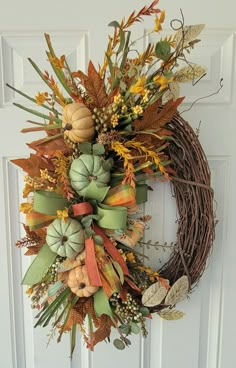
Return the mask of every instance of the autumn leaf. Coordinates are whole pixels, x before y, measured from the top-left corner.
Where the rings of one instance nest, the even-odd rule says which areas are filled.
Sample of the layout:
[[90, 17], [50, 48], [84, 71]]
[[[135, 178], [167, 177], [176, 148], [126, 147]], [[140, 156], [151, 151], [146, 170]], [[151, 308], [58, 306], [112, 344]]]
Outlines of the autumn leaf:
[[175, 305], [175, 304], [180, 302], [186, 298], [190, 287], [188, 277], [185, 275], [184, 275], [178, 279], [172, 286], [169, 291], [165, 299], [165, 304], [170, 305]]
[[158, 313], [161, 318], [167, 320], [176, 320], [180, 319], [184, 317], [185, 313], [182, 312], [175, 309], [166, 309], [164, 310], [163, 310]]
[[205, 24], [196, 24], [198, 25], [193, 25], [182, 27], [176, 32], [176, 44], [177, 46], [181, 45], [181, 47], [185, 47], [189, 45], [188, 44], [196, 39], [203, 30], [205, 28]]
[[96, 316], [94, 310], [94, 302], [93, 297], [90, 297], [86, 298], [80, 298], [79, 300], [74, 307], [75, 310], [79, 313], [80, 313], [82, 320], [83, 321], [88, 313], [93, 317], [95, 318]]
[[119, 87], [116, 88], [110, 92], [107, 96], [108, 100], [107, 105], [112, 104], [114, 102], [114, 98], [119, 92]]
[[150, 124], [150, 128], [153, 129], [159, 128], [164, 126], [165, 124], [170, 122], [171, 120], [175, 115], [177, 111], [177, 107], [181, 104], [184, 99], [184, 97], [182, 97], [175, 100], [176, 101], [170, 100], [168, 101], [161, 110], [158, 114], [156, 121], [152, 121], [154, 122]]
[[167, 287], [162, 285], [159, 281], [158, 281], [153, 284], [147, 289], [145, 291], [142, 297], [142, 303], [144, 306], [151, 307], [155, 306], [160, 304], [165, 297], [168, 291]]
[[82, 324], [84, 319], [78, 311], [73, 308], [72, 308], [70, 312], [69, 316], [64, 328], [64, 331], [70, 331], [71, 327], [75, 324]]
[[[44, 229], [30, 230], [30, 228], [24, 224], [23, 225], [24, 229], [26, 233], [26, 236], [16, 242], [16, 246], [19, 248], [25, 247], [36, 250], [36, 248], [40, 249], [45, 243], [46, 233]], [[36, 247], [35, 249], [32, 247]]]
[[98, 318], [97, 318], [94, 310], [93, 297], [88, 297], [90, 298], [80, 298], [76, 304], [71, 310], [67, 321], [64, 327], [64, 331], [68, 331], [71, 329], [72, 325], [77, 324], [82, 325], [86, 316], [88, 313], [92, 316], [93, 320], [95, 326], [98, 325]]
[[32, 177], [36, 176], [40, 176], [40, 170], [43, 169], [48, 169], [48, 171], [53, 171], [54, 167], [53, 163], [49, 160], [41, 156], [37, 156], [36, 154], [31, 154], [29, 158], [24, 159], [24, 158], [19, 159], [11, 160], [11, 162], [20, 167]]
[[98, 343], [102, 341], [103, 341], [110, 336], [111, 331], [111, 327], [114, 326], [112, 321], [111, 321], [110, 317], [104, 314], [99, 318], [100, 327], [99, 325], [98, 329], [93, 333], [93, 344], [94, 346]]
[[176, 113], [177, 109], [177, 108], [182, 102], [184, 98], [183, 97], [173, 101], [174, 100], [170, 100], [163, 106], [161, 106], [160, 101], [161, 100], [157, 100], [154, 104], [148, 106], [145, 111], [142, 120], [136, 120], [134, 123], [135, 129], [136, 131], [141, 130], [155, 129], [156, 130], [163, 127], [166, 124], [171, 121], [171, 120]]
[[32, 246], [30, 247], [29, 247], [25, 253], [24, 254], [24, 255], [29, 256], [30, 256], [38, 254], [39, 250], [40, 252], [41, 246]]
[[[108, 316], [104, 314], [99, 317], [97, 317], [94, 311], [93, 304], [93, 298], [82, 298], [70, 312], [68, 319], [64, 327], [64, 331], [70, 331], [71, 327], [76, 324], [82, 325], [87, 314], [90, 314], [94, 325], [98, 329], [92, 333], [91, 338], [92, 346], [93, 346], [109, 337], [111, 332], [111, 328], [114, 324]], [[90, 343], [84, 334], [85, 341], [88, 345], [88, 348]]]
[[78, 71], [72, 75], [78, 77], [81, 79], [81, 83], [85, 88], [87, 93], [92, 100], [92, 105], [100, 108], [108, 105], [108, 97], [105, 88], [104, 80], [102, 79], [100, 75], [96, 70], [92, 62], [90, 60], [89, 64], [88, 69], [88, 75], [84, 74], [82, 71]]
[[143, 117], [140, 121], [140, 119], [135, 120], [134, 123], [133, 122], [136, 131], [142, 130], [146, 129], [146, 126], [150, 123], [151, 119], [156, 118], [158, 108], [161, 104], [161, 99], [159, 99], [154, 103], [152, 104], [147, 106], [144, 112]]
[[45, 139], [40, 139], [27, 144], [30, 148], [34, 150], [40, 155], [44, 155], [53, 156], [56, 151], [60, 151], [66, 154], [70, 152], [70, 149], [66, 144], [63, 138], [64, 137], [58, 137], [51, 140], [45, 141]]

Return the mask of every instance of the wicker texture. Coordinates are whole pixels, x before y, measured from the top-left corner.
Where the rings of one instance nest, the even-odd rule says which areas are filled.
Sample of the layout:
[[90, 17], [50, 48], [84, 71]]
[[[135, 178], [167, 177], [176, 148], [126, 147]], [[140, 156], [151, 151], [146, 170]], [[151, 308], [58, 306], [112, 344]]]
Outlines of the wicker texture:
[[213, 205], [214, 201], [213, 196], [213, 191], [210, 185], [211, 176], [207, 160], [203, 150], [195, 133], [188, 123], [178, 115], [168, 125], [168, 129], [172, 131], [174, 140], [169, 147], [169, 155], [172, 161], [172, 166], [176, 173], [172, 180], [172, 185], [173, 193], [176, 199], [178, 214], [178, 225], [176, 246], [167, 262], [160, 271], [162, 277], [168, 278], [172, 284], [183, 275], [187, 275], [189, 280], [191, 287], [199, 281], [205, 268], [215, 235], [215, 229], [214, 210]]

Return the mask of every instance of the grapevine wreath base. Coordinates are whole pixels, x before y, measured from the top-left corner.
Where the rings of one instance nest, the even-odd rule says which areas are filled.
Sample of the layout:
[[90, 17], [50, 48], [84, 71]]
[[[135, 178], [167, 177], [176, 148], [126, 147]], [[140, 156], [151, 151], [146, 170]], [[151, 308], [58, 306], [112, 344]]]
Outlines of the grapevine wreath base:
[[215, 226], [213, 206], [213, 191], [210, 185], [211, 176], [207, 160], [204, 152], [196, 134], [188, 123], [177, 114], [168, 125], [168, 129], [172, 131], [175, 143], [169, 146], [169, 154], [172, 162], [172, 166], [176, 172], [176, 174], [171, 182], [176, 200], [179, 217], [178, 222], [176, 250], [172, 254], [169, 260], [160, 271], [162, 277], [169, 279], [172, 284], [183, 275], [187, 275], [189, 281], [189, 285], [194, 285], [201, 277], [204, 270], [214, 237], [214, 230]]
[[[112, 327], [116, 328], [119, 335], [114, 341], [114, 345], [121, 350], [130, 345], [129, 335], [142, 333], [146, 337], [145, 319], [156, 313], [163, 319], [173, 320], [182, 318], [184, 314], [176, 309], [176, 304], [186, 297], [202, 276], [214, 237], [213, 191], [210, 186], [210, 172], [204, 152], [193, 129], [179, 114], [177, 109], [184, 99], [179, 97], [179, 84], [203, 78], [205, 68], [187, 61], [186, 56], [197, 42], [204, 25], [187, 26], [181, 25], [174, 35], [162, 38], [156, 44], [148, 44], [144, 52], [134, 51], [135, 45], [128, 28], [146, 16], [155, 15], [154, 28], [150, 33], [161, 32], [166, 13], [158, 9], [156, 0], [151, 5], [131, 14], [128, 19], [109, 24], [115, 29], [109, 40], [103, 63], [97, 71], [90, 60], [87, 74], [81, 71], [71, 71], [64, 55], [56, 57], [49, 35], [45, 35], [48, 47], [47, 56], [56, 79], [48, 71], [42, 72], [34, 62], [29, 59], [33, 67], [45, 84], [47, 90], [39, 93], [33, 98], [10, 86], [16, 93], [36, 104], [39, 109], [32, 109], [23, 105], [14, 104], [44, 121], [28, 120], [37, 127], [23, 129], [22, 133], [43, 131], [47, 136], [27, 144], [32, 151], [30, 157], [11, 161], [26, 172], [23, 196], [27, 200], [21, 204], [20, 209], [25, 215], [25, 237], [17, 241], [17, 246], [26, 248], [26, 255], [34, 258], [23, 279], [33, 307], [38, 312], [36, 326], [52, 326], [52, 336], [58, 330], [60, 342], [63, 333], [71, 333], [71, 355], [75, 347], [77, 330], [81, 332], [87, 347], [93, 350], [97, 343], [109, 339]], [[168, 261], [158, 270], [153, 270], [146, 264], [136, 246], [141, 244], [146, 225], [151, 216], [141, 214], [139, 206], [148, 201], [149, 179], [170, 181], [177, 204], [178, 216], [177, 239]], [[186, 61], [186, 67], [179, 68], [178, 59]]]

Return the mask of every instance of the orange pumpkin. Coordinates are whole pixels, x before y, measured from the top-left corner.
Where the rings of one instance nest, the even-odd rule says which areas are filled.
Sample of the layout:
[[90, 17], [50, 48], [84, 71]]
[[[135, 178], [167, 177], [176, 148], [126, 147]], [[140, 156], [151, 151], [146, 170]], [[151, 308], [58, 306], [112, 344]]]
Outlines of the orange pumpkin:
[[94, 120], [93, 122], [91, 111], [82, 103], [75, 102], [65, 106], [62, 113], [62, 126], [64, 133], [64, 135], [68, 137], [71, 141], [75, 143], [80, 142], [90, 141], [93, 137], [95, 133]]
[[77, 295], [79, 297], [89, 297], [93, 294], [99, 289], [97, 288], [99, 287], [90, 285], [88, 277], [87, 270], [85, 265], [80, 265], [69, 272], [68, 280], [67, 283], [73, 293]]

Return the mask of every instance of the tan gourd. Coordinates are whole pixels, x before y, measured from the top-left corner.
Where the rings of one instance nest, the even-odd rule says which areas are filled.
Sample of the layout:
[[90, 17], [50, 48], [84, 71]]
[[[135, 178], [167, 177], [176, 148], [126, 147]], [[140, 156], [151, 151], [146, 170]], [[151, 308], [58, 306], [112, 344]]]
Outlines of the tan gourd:
[[93, 122], [91, 111], [82, 103], [75, 102], [65, 106], [62, 113], [62, 126], [64, 133], [64, 135], [68, 137], [73, 143], [91, 141], [95, 133], [94, 120]]
[[77, 265], [84, 265], [85, 263], [85, 258], [86, 254], [84, 249], [81, 253], [80, 252], [76, 258]]
[[81, 265], [69, 271], [69, 275], [67, 283], [73, 293], [77, 295], [79, 297], [89, 297], [93, 294], [99, 289], [97, 288], [99, 287], [90, 285], [88, 277], [87, 270], [85, 265]]

